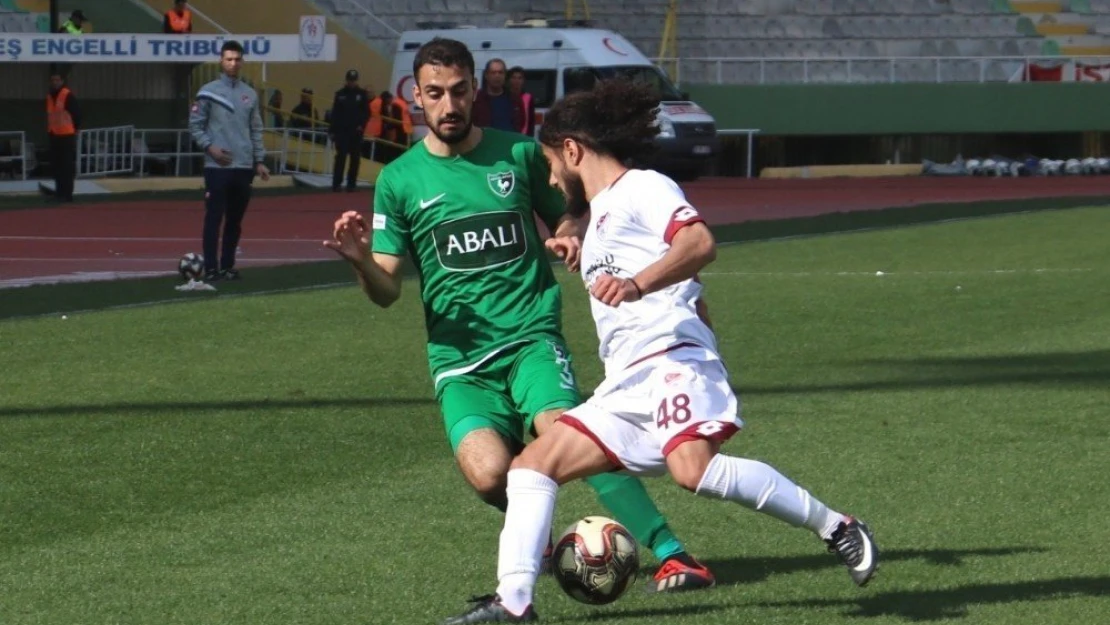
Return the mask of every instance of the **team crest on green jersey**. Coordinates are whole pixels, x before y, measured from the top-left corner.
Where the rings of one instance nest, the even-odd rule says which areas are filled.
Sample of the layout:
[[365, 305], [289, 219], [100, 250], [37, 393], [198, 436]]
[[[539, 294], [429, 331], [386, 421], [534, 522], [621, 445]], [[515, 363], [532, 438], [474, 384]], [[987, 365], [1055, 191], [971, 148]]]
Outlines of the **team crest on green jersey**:
[[515, 174], [511, 171], [501, 172], [491, 174], [487, 174], [487, 179], [491, 190], [497, 195], [503, 198], [507, 197], [515, 189]]

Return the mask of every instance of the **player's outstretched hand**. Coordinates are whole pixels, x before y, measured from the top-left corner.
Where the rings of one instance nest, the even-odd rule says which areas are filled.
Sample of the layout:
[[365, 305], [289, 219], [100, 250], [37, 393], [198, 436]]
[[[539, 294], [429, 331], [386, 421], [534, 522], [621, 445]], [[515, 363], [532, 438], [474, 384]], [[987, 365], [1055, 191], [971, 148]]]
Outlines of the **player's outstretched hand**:
[[579, 268], [581, 249], [581, 244], [578, 236], [569, 236], [565, 237], [551, 237], [545, 240], [545, 247], [557, 255], [564, 263], [569, 272], [577, 272]]
[[353, 263], [359, 263], [369, 256], [369, 236], [370, 228], [361, 214], [356, 211], [347, 211], [335, 222], [332, 240], [322, 243], [327, 247], [337, 252], [340, 256]]
[[635, 302], [641, 298], [641, 293], [633, 281], [602, 273], [595, 281], [590, 290], [591, 295], [606, 305], [615, 307], [622, 303]]

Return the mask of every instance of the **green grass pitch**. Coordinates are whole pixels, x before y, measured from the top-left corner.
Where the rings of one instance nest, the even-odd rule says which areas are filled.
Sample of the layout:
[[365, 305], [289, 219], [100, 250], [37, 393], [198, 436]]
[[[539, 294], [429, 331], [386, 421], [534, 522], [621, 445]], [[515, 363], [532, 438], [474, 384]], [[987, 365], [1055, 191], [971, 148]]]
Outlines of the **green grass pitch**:
[[[714, 323], [748, 424], [724, 449], [771, 463], [831, 505], [868, 520], [884, 553], [882, 568], [870, 586], [859, 590], [814, 536], [735, 505], [696, 498], [661, 478], [648, 485], [689, 550], [715, 568], [721, 585], [711, 591], [675, 596], [647, 595], [638, 587], [610, 606], [593, 608], [570, 601], [549, 578], [540, 580], [536, 607], [544, 623], [832, 625], [936, 622], [1077, 625], [1104, 622], [1110, 612], [1110, 479], [1110, 209], [1096, 206], [864, 232], [724, 246], [704, 277]], [[7, 625], [361, 625], [434, 623], [465, 608], [465, 598], [494, 590], [500, 515], [472, 496], [452, 462], [431, 395], [415, 281], [406, 282], [402, 301], [387, 311], [370, 305], [343, 271], [344, 287], [237, 298], [196, 297], [194, 303], [0, 320], [0, 623]], [[566, 329], [585, 390], [601, 380], [595, 338], [580, 279], [556, 268], [565, 287]], [[586, 486], [573, 483], [560, 494], [555, 531], [581, 516], [605, 513]], [[645, 553], [645, 577], [656, 563]]]

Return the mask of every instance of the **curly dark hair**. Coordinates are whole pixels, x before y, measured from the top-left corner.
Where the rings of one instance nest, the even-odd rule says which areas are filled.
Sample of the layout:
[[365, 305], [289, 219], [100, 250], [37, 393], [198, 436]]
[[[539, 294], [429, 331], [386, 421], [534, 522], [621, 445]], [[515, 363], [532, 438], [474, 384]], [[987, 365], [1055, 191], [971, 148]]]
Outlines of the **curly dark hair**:
[[571, 138], [600, 154], [610, 156], [623, 162], [647, 160], [653, 149], [652, 141], [659, 132], [656, 120], [660, 99], [658, 91], [648, 84], [620, 78], [598, 81], [592, 90], [573, 93], [554, 104], [546, 114], [539, 136], [540, 143], [556, 149], [560, 148], [564, 139]]
[[413, 65], [413, 79], [419, 81], [419, 70], [425, 65], [436, 65], [446, 67], [456, 67], [474, 75], [475, 71], [475, 64], [473, 56], [465, 44], [460, 41], [448, 38], [436, 37], [421, 46], [414, 58]]

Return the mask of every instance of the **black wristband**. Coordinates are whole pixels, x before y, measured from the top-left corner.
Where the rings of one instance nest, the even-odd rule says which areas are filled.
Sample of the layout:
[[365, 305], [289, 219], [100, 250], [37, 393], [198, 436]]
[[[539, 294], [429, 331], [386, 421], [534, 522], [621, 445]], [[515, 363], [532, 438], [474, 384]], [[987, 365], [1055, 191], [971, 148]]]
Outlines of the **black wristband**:
[[634, 278], [630, 278], [628, 281], [636, 288], [638, 294], [638, 298], [641, 299], [645, 296], [640, 286], [636, 282]]

